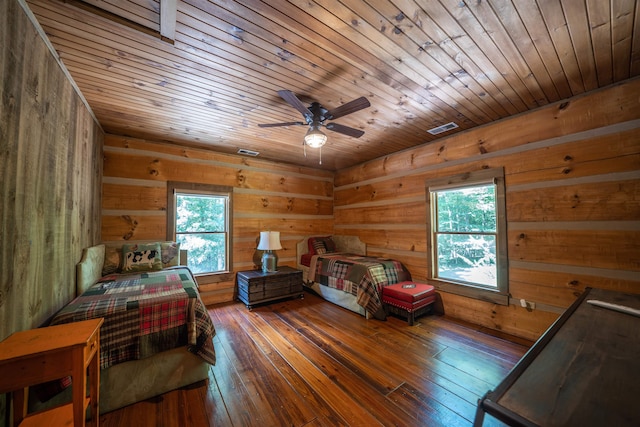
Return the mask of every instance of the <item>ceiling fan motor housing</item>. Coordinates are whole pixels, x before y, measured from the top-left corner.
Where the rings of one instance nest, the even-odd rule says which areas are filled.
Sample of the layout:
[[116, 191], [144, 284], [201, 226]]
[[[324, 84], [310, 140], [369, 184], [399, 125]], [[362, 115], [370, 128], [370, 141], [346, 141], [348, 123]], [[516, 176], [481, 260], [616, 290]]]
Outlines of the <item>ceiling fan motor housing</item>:
[[309, 110], [312, 114], [305, 114], [306, 123], [313, 126], [319, 126], [323, 124], [325, 120], [328, 120], [332, 118], [328, 113], [327, 109], [317, 102], [314, 102], [310, 105]]

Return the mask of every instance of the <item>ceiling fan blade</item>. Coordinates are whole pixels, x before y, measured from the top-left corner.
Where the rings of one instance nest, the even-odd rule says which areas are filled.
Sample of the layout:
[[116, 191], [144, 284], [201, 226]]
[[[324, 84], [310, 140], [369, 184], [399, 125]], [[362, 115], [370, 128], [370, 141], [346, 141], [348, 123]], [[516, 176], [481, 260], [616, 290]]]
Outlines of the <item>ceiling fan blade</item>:
[[306, 118], [312, 115], [311, 111], [300, 101], [292, 91], [286, 90], [279, 90], [278, 93], [284, 100], [300, 112]]
[[327, 113], [327, 119], [335, 119], [355, 112], [368, 107], [372, 104], [364, 97], [360, 97], [347, 103], [337, 107]]
[[269, 127], [273, 127], [290, 126], [301, 125], [305, 125], [306, 123], [301, 122], [297, 121], [299, 122], [286, 122], [282, 123], [262, 124], [258, 124], [259, 127], [264, 127], [262, 128]]
[[362, 136], [365, 132], [361, 130], [342, 125], [335, 123], [328, 123], [325, 127], [330, 130], [347, 135], [353, 137], [358, 138]]

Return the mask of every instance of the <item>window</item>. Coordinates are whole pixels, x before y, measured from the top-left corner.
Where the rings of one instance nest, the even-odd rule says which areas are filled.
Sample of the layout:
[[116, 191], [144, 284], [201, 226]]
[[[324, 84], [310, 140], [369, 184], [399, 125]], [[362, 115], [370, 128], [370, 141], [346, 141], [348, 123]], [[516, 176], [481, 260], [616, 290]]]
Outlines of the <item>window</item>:
[[503, 304], [508, 304], [508, 278], [504, 184], [504, 171], [500, 168], [486, 170], [427, 181], [427, 197], [430, 208], [430, 224], [428, 237], [430, 254], [430, 268], [429, 277], [439, 289], [450, 292]]
[[201, 184], [168, 182], [168, 239], [180, 242], [180, 250], [187, 250], [187, 264], [195, 275], [204, 275], [229, 273], [231, 269], [231, 211], [231, 201], [232, 187], [227, 187]]

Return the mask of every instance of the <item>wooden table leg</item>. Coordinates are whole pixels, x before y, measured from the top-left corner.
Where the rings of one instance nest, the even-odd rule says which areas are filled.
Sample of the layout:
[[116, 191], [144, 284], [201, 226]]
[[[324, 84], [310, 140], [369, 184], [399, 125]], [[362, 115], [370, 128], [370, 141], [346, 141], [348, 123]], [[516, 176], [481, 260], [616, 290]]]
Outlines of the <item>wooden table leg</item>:
[[85, 427], [86, 410], [85, 405], [87, 378], [84, 357], [84, 348], [74, 349], [73, 359], [74, 358], [72, 377], [73, 412], [74, 427]]
[[90, 388], [91, 404], [91, 415], [92, 425], [95, 427], [99, 427], [99, 402], [100, 368], [99, 357], [100, 355], [96, 352], [91, 361], [89, 367]]
[[13, 412], [13, 426], [16, 427], [22, 422], [27, 413], [27, 400], [25, 396], [28, 396], [28, 387], [26, 388], [22, 388], [13, 392], [12, 394]]

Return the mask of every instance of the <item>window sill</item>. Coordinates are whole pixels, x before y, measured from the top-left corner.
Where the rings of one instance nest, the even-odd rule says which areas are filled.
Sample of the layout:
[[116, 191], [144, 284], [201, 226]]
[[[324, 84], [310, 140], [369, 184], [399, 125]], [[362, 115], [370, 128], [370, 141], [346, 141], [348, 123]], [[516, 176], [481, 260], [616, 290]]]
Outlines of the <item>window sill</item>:
[[434, 286], [437, 290], [484, 301], [500, 305], [509, 306], [509, 295], [502, 293], [498, 290], [494, 290], [451, 282], [435, 279], [428, 279], [428, 283]]
[[223, 272], [219, 273], [210, 273], [194, 274], [198, 282], [202, 284], [215, 283], [233, 281], [235, 280], [235, 274], [232, 272]]

